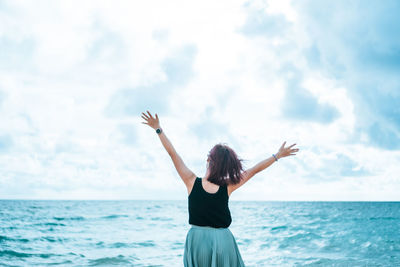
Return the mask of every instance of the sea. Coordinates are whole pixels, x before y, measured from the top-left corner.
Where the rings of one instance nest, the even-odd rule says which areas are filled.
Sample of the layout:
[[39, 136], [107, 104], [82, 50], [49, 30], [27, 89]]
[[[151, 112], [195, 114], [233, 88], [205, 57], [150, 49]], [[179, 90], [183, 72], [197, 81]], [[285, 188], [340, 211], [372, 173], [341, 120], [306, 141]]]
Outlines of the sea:
[[[67, 200], [0, 200], [0, 266], [183, 266], [183, 258], [185, 239], [190, 226], [188, 222], [188, 202], [181, 200], [131, 200], [113, 201], [93, 200], [89, 201]], [[400, 266], [400, 202], [345, 202], [243, 201], [229, 201], [232, 222], [229, 227], [236, 240], [245, 266]]]

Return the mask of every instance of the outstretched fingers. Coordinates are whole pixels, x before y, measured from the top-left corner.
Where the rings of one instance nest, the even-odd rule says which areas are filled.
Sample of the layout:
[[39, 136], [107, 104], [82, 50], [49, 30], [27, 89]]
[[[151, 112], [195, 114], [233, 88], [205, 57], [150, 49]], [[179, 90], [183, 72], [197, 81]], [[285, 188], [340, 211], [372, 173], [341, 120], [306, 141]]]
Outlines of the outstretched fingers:
[[148, 118], [148, 116], [144, 113], [142, 111], [142, 118], [144, 116], [147, 120]]
[[284, 148], [284, 146], [286, 143], [286, 141], [284, 141], [284, 142], [281, 146], [281, 148]]
[[159, 124], [158, 114], [155, 113], [155, 117], [147, 110], [146, 112], [142, 112], [141, 115], [141, 117], [147, 122], [143, 122], [141, 123], [146, 124], [152, 127]]
[[299, 149], [297, 148], [295, 149], [291, 149], [290, 153], [292, 153], [289, 155], [297, 155], [295, 153], [299, 151]]
[[150, 118], [154, 119], [150, 112], [148, 111], [146, 112], [149, 114]]

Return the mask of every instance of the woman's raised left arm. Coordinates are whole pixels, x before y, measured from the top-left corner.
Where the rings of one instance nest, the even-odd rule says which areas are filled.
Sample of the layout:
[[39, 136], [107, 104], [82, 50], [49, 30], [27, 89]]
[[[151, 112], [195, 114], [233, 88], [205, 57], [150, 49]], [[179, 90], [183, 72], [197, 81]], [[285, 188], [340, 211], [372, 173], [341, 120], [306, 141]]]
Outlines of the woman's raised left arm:
[[159, 119], [156, 113], [154, 118], [149, 111], [147, 111], [148, 115], [142, 112], [142, 118], [146, 120], [146, 122], [141, 122], [148, 125], [154, 129], [160, 128], [162, 132], [158, 134], [158, 135], [165, 149], [171, 158], [178, 173], [183, 181], [187, 187], [191, 186], [191, 182], [196, 176], [185, 164], [180, 156], [176, 151], [169, 139], [167, 137], [163, 129], [161, 129]]

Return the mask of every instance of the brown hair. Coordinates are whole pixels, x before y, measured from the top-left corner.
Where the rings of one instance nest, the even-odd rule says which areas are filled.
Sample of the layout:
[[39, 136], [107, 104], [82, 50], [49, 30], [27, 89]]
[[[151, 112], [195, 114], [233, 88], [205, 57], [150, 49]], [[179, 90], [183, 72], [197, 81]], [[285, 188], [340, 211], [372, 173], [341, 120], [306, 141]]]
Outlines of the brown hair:
[[219, 185], [236, 184], [240, 182], [242, 178], [241, 173], [243, 171], [243, 167], [242, 163], [243, 159], [239, 159], [236, 153], [227, 145], [222, 143], [218, 143], [211, 149], [208, 155], [210, 172], [209, 174], [208, 181]]

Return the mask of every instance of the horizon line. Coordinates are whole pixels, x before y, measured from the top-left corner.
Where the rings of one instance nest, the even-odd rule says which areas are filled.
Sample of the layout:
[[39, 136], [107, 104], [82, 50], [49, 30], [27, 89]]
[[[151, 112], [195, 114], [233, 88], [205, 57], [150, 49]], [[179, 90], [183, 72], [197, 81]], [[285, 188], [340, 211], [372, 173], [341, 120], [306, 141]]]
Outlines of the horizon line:
[[[0, 201], [187, 201], [187, 199], [27, 199], [17, 198], [13, 199], [11, 198], [0, 198]], [[400, 202], [400, 200], [231, 200], [228, 202]]]

